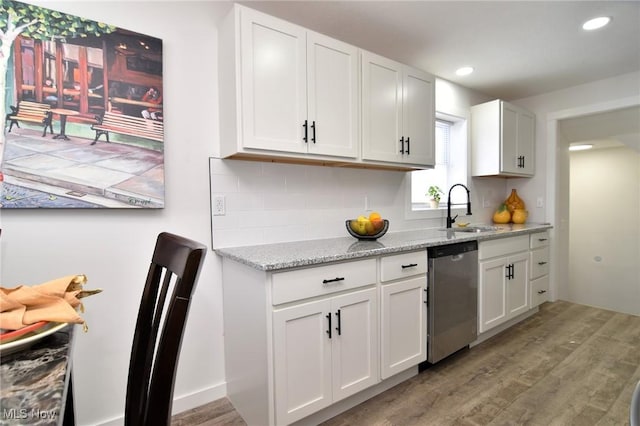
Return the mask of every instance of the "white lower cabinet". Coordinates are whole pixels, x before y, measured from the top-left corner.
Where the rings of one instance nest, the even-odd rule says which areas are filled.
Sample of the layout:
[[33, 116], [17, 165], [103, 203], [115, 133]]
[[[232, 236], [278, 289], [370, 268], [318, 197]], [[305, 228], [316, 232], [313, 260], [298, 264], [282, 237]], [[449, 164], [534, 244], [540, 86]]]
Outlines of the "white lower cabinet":
[[382, 285], [381, 290], [381, 378], [386, 379], [426, 360], [427, 342], [427, 316], [426, 293], [426, 275], [388, 284]]
[[427, 314], [426, 295], [427, 273], [427, 257], [425, 249], [413, 252], [384, 256], [380, 260], [380, 299], [381, 307], [380, 311], [381, 327], [381, 378], [386, 379], [426, 360], [427, 352]]
[[479, 333], [485, 332], [529, 310], [529, 236], [524, 236], [479, 242], [479, 295], [478, 299]]
[[274, 310], [273, 318], [274, 374], [276, 413], [276, 424], [287, 424], [305, 417], [335, 402], [358, 392], [378, 382], [377, 331], [377, 319], [376, 288], [371, 288], [334, 297]]

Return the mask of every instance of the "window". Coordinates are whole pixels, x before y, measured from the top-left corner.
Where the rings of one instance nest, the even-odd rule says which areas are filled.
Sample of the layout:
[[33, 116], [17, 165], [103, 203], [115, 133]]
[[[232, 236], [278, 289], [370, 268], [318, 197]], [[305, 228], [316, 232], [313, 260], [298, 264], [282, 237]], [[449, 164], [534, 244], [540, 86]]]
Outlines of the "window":
[[[467, 184], [467, 130], [466, 119], [441, 114], [437, 114], [435, 129], [435, 144], [436, 164], [434, 169], [415, 171], [409, 173], [410, 199], [410, 217], [429, 217], [429, 211], [433, 212], [435, 209], [430, 208], [429, 199], [427, 192], [429, 186], [435, 185], [440, 187], [444, 193], [441, 197], [440, 209], [446, 209], [446, 205], [449, 188], [456, 183]], [[464, 191], [453, 191], [452, 196], [452, 204], [466, 204], [466, 195]]]

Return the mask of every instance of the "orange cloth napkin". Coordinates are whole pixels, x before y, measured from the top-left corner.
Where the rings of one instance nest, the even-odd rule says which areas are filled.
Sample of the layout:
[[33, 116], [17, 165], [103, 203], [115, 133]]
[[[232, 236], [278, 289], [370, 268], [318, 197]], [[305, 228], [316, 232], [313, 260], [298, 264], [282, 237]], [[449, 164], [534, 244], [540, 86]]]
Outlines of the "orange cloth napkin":
[[80, 299], [87, 296], [101, 292], [101, 290], [83, 290], [83, 286], [87, 281], [86, 275], [71, 275], [63, 277], [34, 286], [21, 285], [14, 288], [8, 288], [0, 287], [0, 329], [11, 330], [16, 330], [28, 325], [41, 321], [45, 321], [65, 323], [77, 323], [87, 325], [77, 311], [79, 309], [83, 312], [83, 306]]

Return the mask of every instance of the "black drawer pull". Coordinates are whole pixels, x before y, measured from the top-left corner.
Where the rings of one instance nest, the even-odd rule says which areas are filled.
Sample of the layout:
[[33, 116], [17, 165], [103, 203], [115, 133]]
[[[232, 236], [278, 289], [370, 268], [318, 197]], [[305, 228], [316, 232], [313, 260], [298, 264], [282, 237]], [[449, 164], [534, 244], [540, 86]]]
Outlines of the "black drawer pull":
[[401, 265], [402, 269], [413, 267], [415, 267], [419, 265], [416, 263], [411, 263], [413, 264]]
[[539, 289], [538, 294], [542, 294], [546, 293], [546, 290], [540, 290]]
[[537, 265], [544, 265], [548, 263], [546, 261], [542, 261], [537, 263], [539, 264]]
[[539, 238], [538, 240], [541, 242], [547, 241], [547, 238]]
[[345, 280], [345, 278], [343, 277], [335, 277], [337, 278], [329, 279], [325, 279], [323, 280], [323, 284], [325, 284], [333, 282], [337, 282]]

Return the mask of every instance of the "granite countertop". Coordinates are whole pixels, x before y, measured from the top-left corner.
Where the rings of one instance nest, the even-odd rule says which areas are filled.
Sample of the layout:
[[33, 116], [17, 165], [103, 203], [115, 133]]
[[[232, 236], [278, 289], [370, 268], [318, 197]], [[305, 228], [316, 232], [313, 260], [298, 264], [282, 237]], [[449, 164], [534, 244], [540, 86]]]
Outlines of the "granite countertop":
[[481, 241], [533, 233], [552, 228], [551, 224], [541, 224], [530, 223], [519, 225], [512, 224], [504, 225], [496, 225], [497, 230], [478, 233], [456, 232], [433, 228], [420, 230], [391, 232], [375, 241], [359, 241], [350, 236], [334, 238], [271, 244], [218, 248], [214, 250], [218, 255], [244, 264], [259, 270], [269, 271], [355, 259], [422, 249], [429, 247], [473, 240]]

